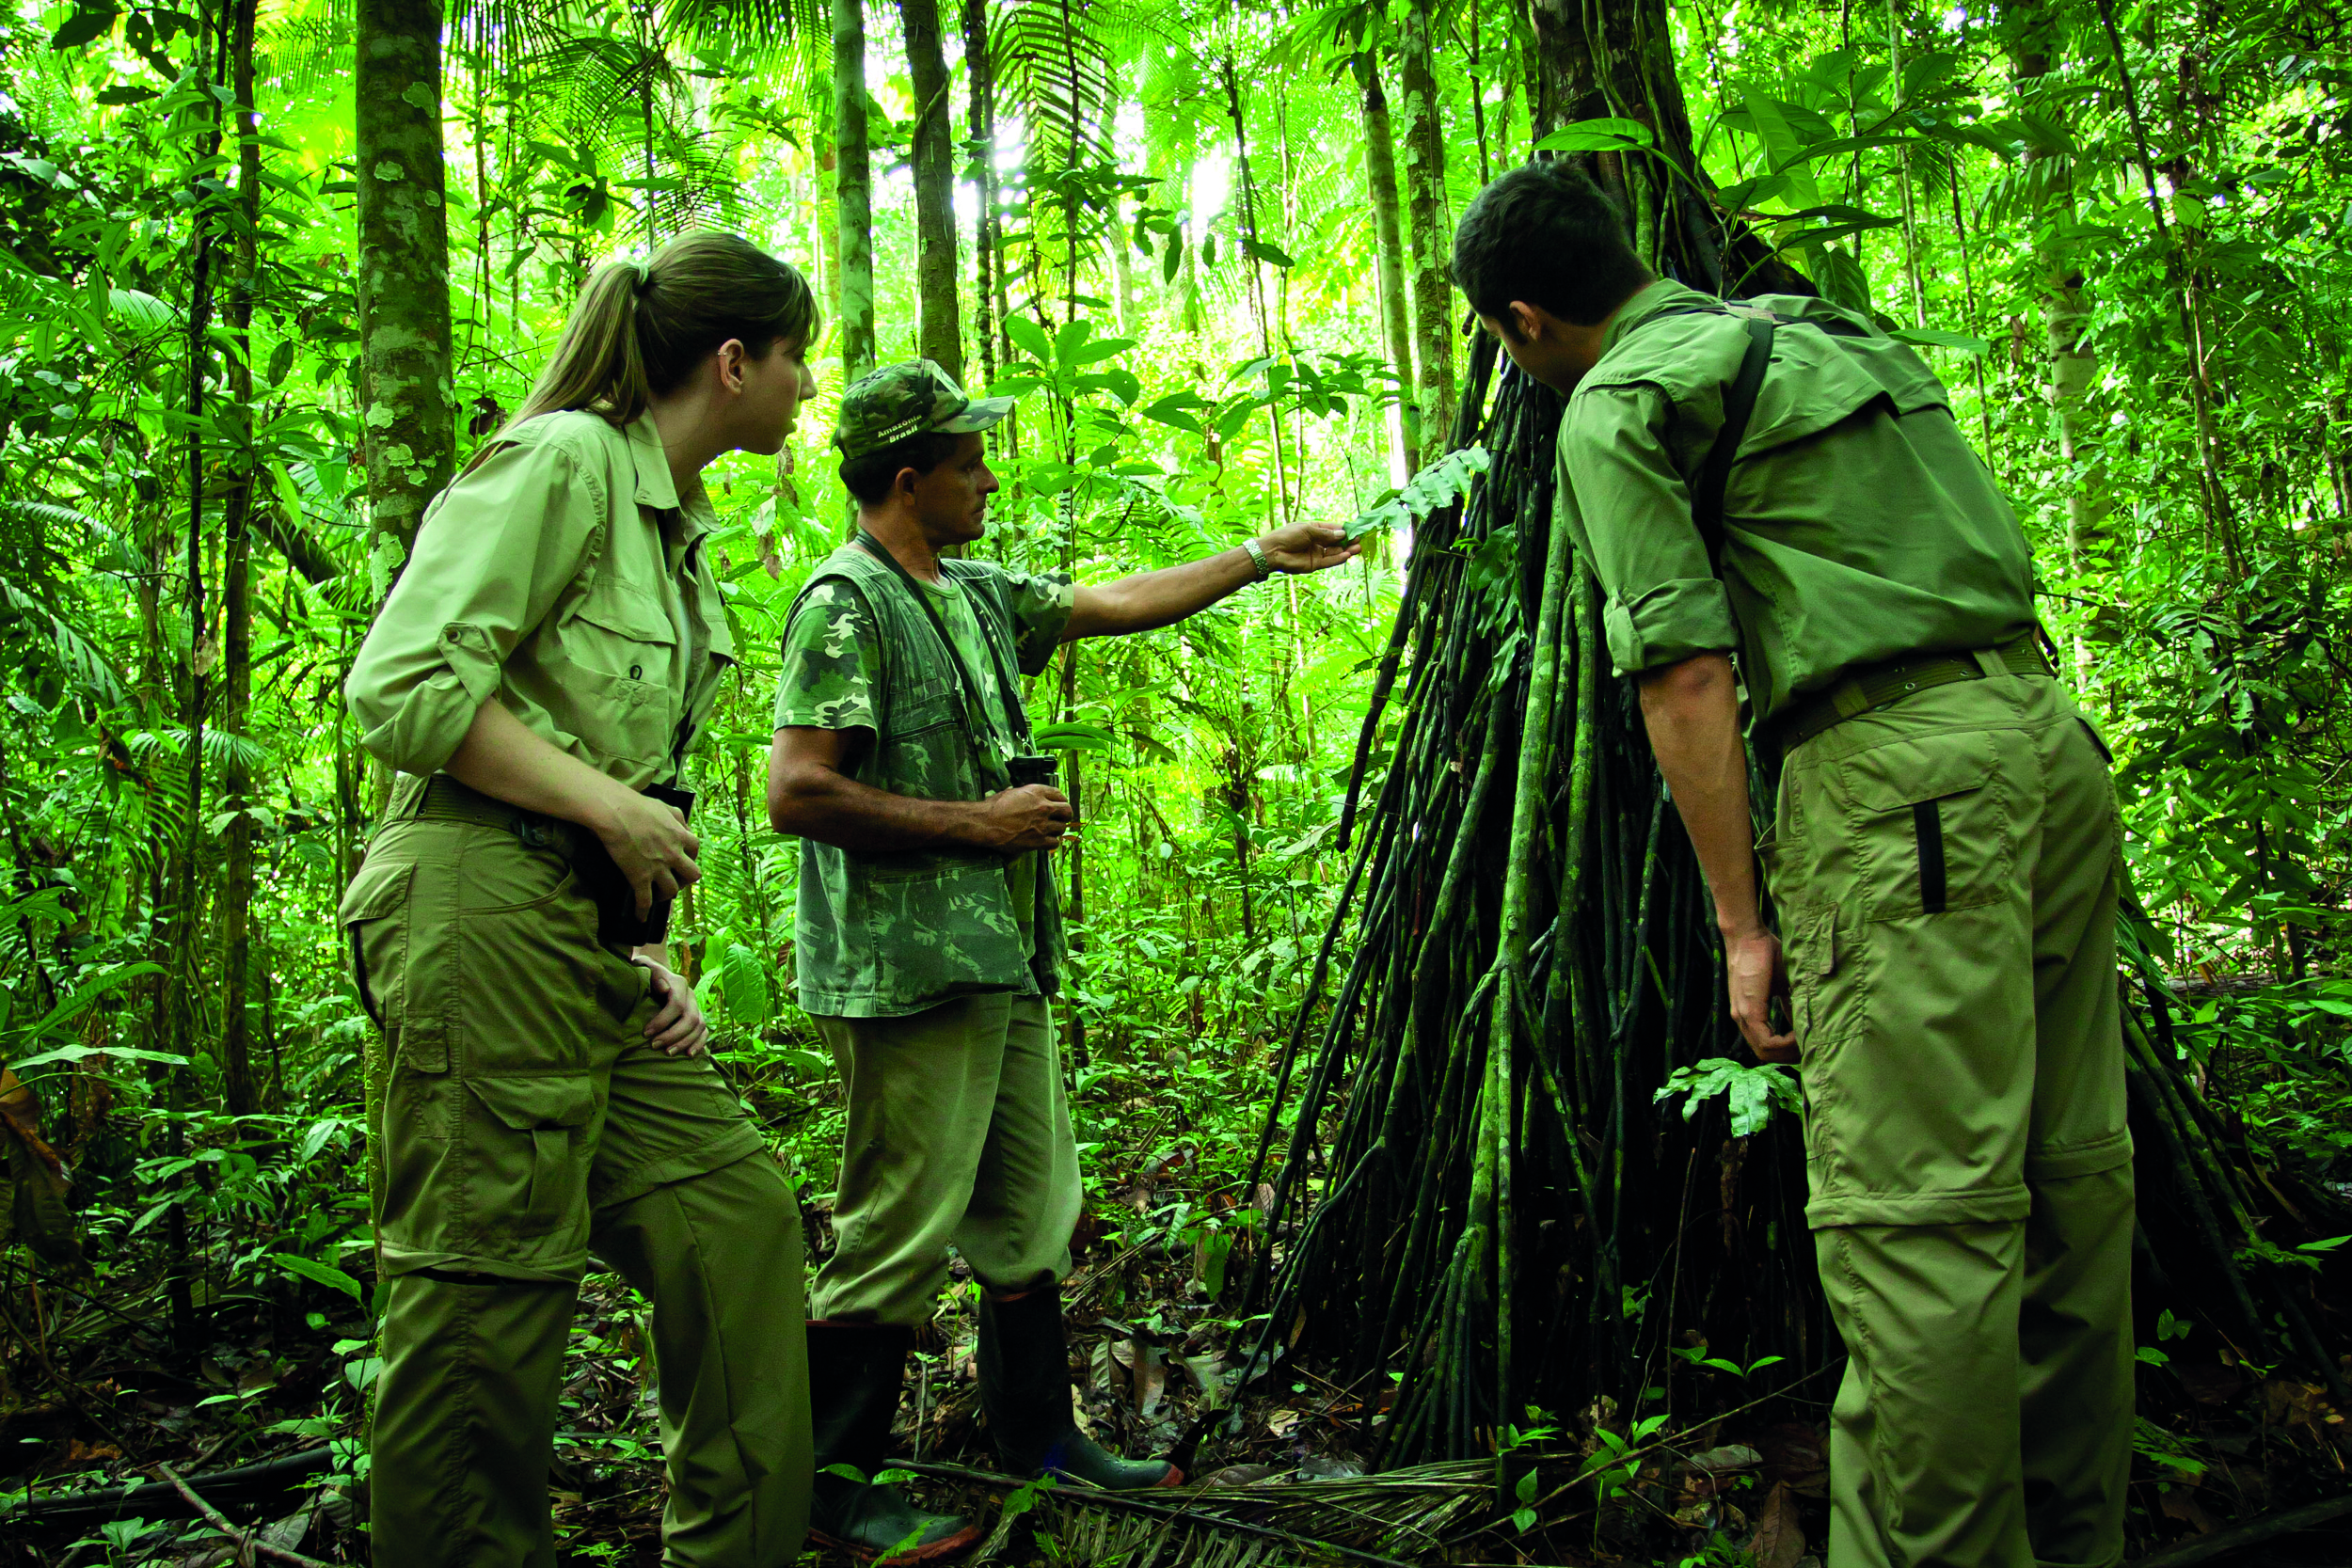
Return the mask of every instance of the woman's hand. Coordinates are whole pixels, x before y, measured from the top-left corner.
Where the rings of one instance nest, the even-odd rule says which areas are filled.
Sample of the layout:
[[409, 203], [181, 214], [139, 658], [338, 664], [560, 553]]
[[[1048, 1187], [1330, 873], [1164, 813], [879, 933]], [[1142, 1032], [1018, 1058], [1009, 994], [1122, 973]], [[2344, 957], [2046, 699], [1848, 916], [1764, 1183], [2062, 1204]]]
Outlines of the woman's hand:
[[637, 916], [645, 918], [655, 901], [674, 899], [682, 889], [699, 879], [699, 869], [693, 858], [699, 847], [698, 837], [688, 829], [684, 816], [670, 805], [614, 784], [603, 810], [596, 815], [594, 829], [635, 895]]
[[609, 777], [528, 728], [495, 698], [482, 704], [458, 752], [450, 760], [445, 770], [463, 784], [498, 800], [582, 825], [596, 834], [635, 893], [637, 915], [643, 920], [656, 898], [671, 898], [700, 877], [693, 858], [699, 844], [679, 812]]
[[631, 957], [630, 962], [650, 972], [654, 992], [663, 1003], [643, 1031], [650, 1044], [674, 1055], [706, 1055], [709, 1031], [707, 1022], [691, 988], [680, 977], [651, 954], [641, 952]]

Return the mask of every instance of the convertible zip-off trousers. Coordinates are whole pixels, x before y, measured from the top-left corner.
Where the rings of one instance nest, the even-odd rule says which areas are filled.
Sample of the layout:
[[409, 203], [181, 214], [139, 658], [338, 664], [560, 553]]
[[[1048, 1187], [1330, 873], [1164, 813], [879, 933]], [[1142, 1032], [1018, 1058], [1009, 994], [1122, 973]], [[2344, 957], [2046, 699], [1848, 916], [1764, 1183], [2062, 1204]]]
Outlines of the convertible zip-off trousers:
[[1803, 1063], [1811, 1223], [1824, 1287], [1850, 1358], [1832, 1413], [1830, 1568], [2109, 1568], [2120, 1562], [2134, 1409], [2129, 1285], [2134, 1215], [2115, 945], [2120, 829], [2104, 751], [2055, 681], [1982, 660], [1985, 677], [1929, 689], [1837, 723], [1788, 753], [1766, 863], [1780, 913]]
[[659, 1007], [647, 973], [596, 942], [595, 907], [560, 853], [483, 823], [398, 816], [379, 830], [340, 911], [361, 994], [382, 1031], [371, 1061], [371, 1180], [388, 1298], [373, 1415], [369, 1527], [377, 1568], [550, 1568], [555, 1561], [548, 1483], [575, 1291], [592, 1251], [648, 1297], [668, 1481], [662, 1559], [672, 1568], [765, 1568], [795, 1560], [804, 1530], [811, 1479], [800, 1213], [789, 1183], [710, 1062], [653, 1050], [642, 1031]]
[[834, 1057], [848, 1092], [848, 1117], [834, 1222], [837, 1246], [812, 1286], [812, 1317], [918, 1327], [930, 1320], [948, 1272], [947, 1244], [952, 1241], [984, 1288], [1008, 1294], [1059, 1280], [1071, 1270], [1070, 1246], [1084, 1198], [1049, 1003], [1042, 997], [994, 993], [961, 997], [906, 1018], [814, 1018]]

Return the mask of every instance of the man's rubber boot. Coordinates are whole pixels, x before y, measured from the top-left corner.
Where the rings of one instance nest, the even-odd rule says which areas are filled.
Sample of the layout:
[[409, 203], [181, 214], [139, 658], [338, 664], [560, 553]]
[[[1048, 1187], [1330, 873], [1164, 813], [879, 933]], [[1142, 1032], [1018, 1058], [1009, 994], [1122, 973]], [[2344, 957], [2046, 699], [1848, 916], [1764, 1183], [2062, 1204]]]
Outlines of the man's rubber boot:
[[866, 1561], [891, 1565], [940, 1562], [967, 1551], [983, 1537], [980, 1527], [959, 1516], [924, 1513], [895, 1486], [855, 1482], [826, 1471], [827, 1465], [848, 1465], [869, 1479], [886, 1468], [891, 1426], [899, 1402], [905, 1360], [914, 1343], [911, 1328], [859, 1323], [811, 1322], [808, 1358], [816, 1467], [810, 1528], [816, 1541]]
[[978, 1307], [977, 1368], [982, 1405], [1000, 1458], [1017, 1475], [1053, 1473], [1107, 1490], [1136, 1490], [1180, 1485], [1184, 1473], [1167, 1461], [1129, 1461], [1107, 1452], [1078, 1430], [1072, 1408], [1072, 1387], [1058, 1285], [1053, 1284], [1007, 1300], [983, 1293]]

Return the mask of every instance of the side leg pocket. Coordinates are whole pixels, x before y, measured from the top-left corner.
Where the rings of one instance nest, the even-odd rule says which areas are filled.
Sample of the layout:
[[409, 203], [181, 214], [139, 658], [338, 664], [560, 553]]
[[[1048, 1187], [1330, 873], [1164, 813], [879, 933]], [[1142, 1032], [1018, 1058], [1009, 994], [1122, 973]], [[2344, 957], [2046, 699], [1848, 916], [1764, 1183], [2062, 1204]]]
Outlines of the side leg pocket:
[[352, 981], [367, 1015], [384, 1036], [395, 1065], [434, 1075], [449, 1070], [453, 990], [451, 983], [457, 941], [455, 923], [446, 911], [434, 909], [431, 894], [453, 885], [439, 866], [405, 862], [368, 863], [355, 877], [338, 909], [338, 921], [344, 931]]
[[406, 903], [416, 868], [413, 863], [371, 863], [364, 864], [346, 889], [336, 916], [344, 934], [350, 976], [365, 1013], [379, 1031], [389, 1034], [397, 1028], [407, 938]]

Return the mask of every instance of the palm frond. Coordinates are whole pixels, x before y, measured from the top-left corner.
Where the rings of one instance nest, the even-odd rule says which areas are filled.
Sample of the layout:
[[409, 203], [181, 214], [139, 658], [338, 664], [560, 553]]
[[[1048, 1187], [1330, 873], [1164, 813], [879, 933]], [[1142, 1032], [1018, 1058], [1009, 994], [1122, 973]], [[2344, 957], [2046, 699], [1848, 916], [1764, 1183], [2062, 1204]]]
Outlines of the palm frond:
[[590, 21], [586, 8], [567, 0], [453, 0], [446, 22], [452, 55], [476, 62], [476, 69], [494, 76], [516, 71], [568, 36], [574, 24]]
[[[1406, 1568], [1406, 1563], [1459, 1560], [1452, 1547], [1471, 1529], [1490, 1524], [1495, 1503], [1492, 1462], [1456, 1460], [1374, 1475], [1318, 1481], [1267, 1481], [1247, 1485], [1186, 1487], [1140, 1497], [1072, 1486], [1040, 1488], [1024, 1513], [1011, 1510], [973, 1560], [1004, 1561], [1016, 1519], [1028, 1518], [1040, 1535], [1052, 1538], [1058, 1560], [1130, 1568], [1274, 1568], [1311, 1560]], [[917, 1462], [903, 1466], [924, 1475], [998, 1491], [1020, 1489], [1022, 1481], [964, 1466]]]
[[291, 96], [303, 97], [338, 88], [350, 69], [356, 29], [353, 0], [320, 0], [314, 7], [268, 27], [257, 39], [256, 78], [276, 85]]
[[1014, 108], [1026, 130], [1031, 167], [1041, 170], [1112, 160], [1112, 127], [1116, 110], [1117, 65], [1097, 31], [1096, 8], [1071, 0], [1013, 0], [998, 13], [990, 38], [990, 63], [999, 96], [999, 114]]

